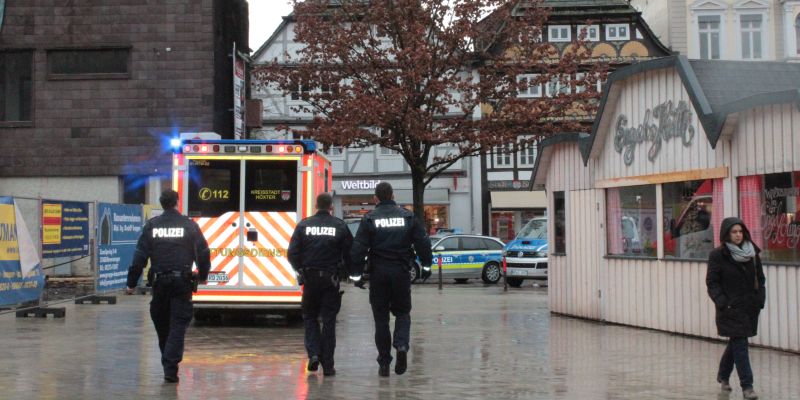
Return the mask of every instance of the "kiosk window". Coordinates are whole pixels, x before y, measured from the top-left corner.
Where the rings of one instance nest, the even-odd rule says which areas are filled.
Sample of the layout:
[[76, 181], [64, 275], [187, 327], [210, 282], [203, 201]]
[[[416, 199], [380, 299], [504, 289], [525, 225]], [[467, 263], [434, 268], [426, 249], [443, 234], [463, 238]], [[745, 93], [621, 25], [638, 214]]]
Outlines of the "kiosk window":
[[278, 212], [297, 212], [297, 194], [298, 162], [293, 161], [248, 161], [246, 169], [245, 211], [251, 212], [255, 211]]
[[241, 163], [237, 160], [189, 160], [189, 166], [188, 217], [217, 217], [227, 212], [234, 212], [239, 211], [239, 187]]

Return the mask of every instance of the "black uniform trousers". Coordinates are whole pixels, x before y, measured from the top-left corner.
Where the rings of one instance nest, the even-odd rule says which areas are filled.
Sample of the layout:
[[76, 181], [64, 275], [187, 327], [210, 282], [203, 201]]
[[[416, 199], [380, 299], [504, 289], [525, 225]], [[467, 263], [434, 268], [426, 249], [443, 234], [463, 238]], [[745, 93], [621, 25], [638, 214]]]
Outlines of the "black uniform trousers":
[[[377, 360], [380, 365], [388, 365], [392, 362], [391, 349], [392, 344], [398, 350], [408, 351], [409, 347], [410, 333], [411, 285], [408, 265], [386, 263], [375, 265], [370, 274], [370, 302], [372, 309], [375, 326], [375, 341], [379, 354]], [[390, 311], [395, 317], [394, 341], [389, 327]]]
[[177, 376], [178, 370], [178, 365], [182, 360], [184, 349], [184, 339], [186, 331], [191, 321], [193, 312], [192, 301], [192, 289], [190, 280], [182, 277], [168, 275], [156, 279], [152, 286], [153, 296], [150, 305], [150, 314], [155, 327], [162, 356], [161, 360], [165, 376]]
[[[314, 269], [307, 269], [303, 274], [305, 282], [302, 300], [302, 309], [305, 331], [305, 344], [308, 357], [318, 356], [323, 369], [327, 371], [334, 367], [334, 354], [336, 343], [336, 335], [335, 330], [336, 318], [341, 306], [341, 298], [339, 292], [339, 283], [337, 274]], [[320, 330], [320, 318], [322, 323], [322, 327]]]

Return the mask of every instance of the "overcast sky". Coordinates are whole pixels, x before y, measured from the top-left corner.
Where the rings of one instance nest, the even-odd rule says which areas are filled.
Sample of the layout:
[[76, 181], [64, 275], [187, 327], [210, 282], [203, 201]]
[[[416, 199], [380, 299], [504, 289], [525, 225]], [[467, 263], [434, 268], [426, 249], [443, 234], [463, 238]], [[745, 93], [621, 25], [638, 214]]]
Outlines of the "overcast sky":
[[248, 0], [249, 6], [249, 13], [250, 19], [249, 24], [250, 34], [249, 41], [251, 49], [255, 51], [268, 39], [279, 25], [282, 17], [288, 15], [291, 11], [290, 0]]

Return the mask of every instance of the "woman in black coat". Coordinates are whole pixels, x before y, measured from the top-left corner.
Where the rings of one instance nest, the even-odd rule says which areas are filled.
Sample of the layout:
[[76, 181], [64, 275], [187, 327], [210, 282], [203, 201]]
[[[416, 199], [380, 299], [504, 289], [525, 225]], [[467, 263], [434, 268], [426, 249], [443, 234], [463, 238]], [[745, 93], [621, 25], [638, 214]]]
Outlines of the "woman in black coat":
[[753, 375], [750, 364], [748, 348], [748, 337], [756, 336], [760, 310], [764, 307], [766, 297], [764, 273], [759, 255], [760, 249], [752, 242], [750, 234], [742, 220], [734, 217], [723, 219], [720, 229], [721, 245], [710, 253], [706, 281], [708, 292], [716, 307], [716, 325], [720, 336], [729, 337], [729, 341], [721, 359], [717, 378], [723, 390], [731, 390], [729, 379], [735, 365], [745, 399], [758, 399], [753, 389]]

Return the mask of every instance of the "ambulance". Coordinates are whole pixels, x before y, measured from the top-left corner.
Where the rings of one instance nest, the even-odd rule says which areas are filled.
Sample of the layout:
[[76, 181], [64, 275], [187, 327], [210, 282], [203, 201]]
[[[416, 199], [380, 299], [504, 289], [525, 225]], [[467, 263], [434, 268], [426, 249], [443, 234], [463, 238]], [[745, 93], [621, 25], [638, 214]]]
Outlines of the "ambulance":
[[315, 197], [332, 187], [331, 164], [312, 140], [186, 140], [176, 146], [173, 156], [173, 187], [180, 195], [180, 211], [197, 222], [208, 242], [211, 254], [211, 268], [206, 285], [200, 285], [193, 297], [195, 309], [209, 311], [239, 309], [300, 309], [302, 289], [298, 284], [297, 274], [288, 262], [287, 251], [290, 239], [296, 225], [300, 220], [313, 214]]

